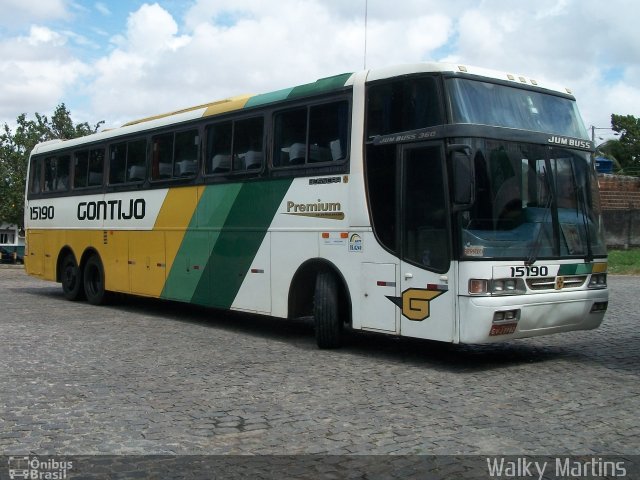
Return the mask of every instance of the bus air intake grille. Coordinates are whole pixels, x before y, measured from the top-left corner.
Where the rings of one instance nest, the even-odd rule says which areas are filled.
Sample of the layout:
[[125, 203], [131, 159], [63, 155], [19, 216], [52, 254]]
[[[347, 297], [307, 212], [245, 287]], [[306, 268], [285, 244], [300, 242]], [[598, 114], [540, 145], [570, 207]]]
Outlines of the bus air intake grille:
[[564, 276], [561, 288], [558, 288], [557, 282], [557, 278], [555, 277], [528, 278], [526, 281], [527, 285], [530, 290], [556, 290], [570, 288], [577, 288], [583, 286], [587, 279], [587, 275], [576, 275], [574, 276]]

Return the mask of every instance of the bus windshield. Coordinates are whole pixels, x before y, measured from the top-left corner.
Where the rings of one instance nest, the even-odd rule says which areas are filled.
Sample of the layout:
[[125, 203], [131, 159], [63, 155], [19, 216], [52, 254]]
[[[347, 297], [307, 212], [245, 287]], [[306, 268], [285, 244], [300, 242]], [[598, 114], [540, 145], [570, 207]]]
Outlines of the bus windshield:
[[527, 130], [584, 139], [588, 139], [588, 134], [579, 114], [574, 100], [560, 96], [552, 95], [526, 89], [460, 78], [448, 79], [448, 88], [451, 104], [453, 123], [479, 124]]
[[518, 258], [533, 262], [539, 258], [579, 257], [586, 258], [606, 255], [602, 231], [597, 183], [593, 176], [588, 153], [557, 147], [547, 147], [526, 143], [481, 139], [461, 139], [474, 147], [475, 200], [470, 209], [459, 213], [461, 257], [504, 258]]

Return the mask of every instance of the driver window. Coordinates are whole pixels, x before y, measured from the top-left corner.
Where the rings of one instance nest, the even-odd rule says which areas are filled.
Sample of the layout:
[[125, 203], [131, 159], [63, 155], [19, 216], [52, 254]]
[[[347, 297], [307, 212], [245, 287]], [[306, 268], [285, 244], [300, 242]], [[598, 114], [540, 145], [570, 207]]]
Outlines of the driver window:
[[403, 256], [405, 260], [437, 272], [446, 272], [449, 268], [449, 247], [447, 221], [445, 187], [445, 180], [442, 165], [442, 153], [439, 147], [433, 146], [407, 150], [404, 157], [403, 232]]

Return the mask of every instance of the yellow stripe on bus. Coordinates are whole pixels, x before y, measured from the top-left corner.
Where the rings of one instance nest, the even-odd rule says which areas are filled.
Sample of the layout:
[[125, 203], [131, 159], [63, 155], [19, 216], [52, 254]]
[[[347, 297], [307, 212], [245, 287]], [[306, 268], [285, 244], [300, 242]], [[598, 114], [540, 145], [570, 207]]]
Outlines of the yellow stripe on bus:
[[[157, 218], [154, 226], [154, 230], [161, 230], [165, 231], [165, 240], [166, 244], [165, 259], [165, 264], [166, 272], [170, 271], [185, 234], [186, 230], [190, 223], [196, 208], [200, 195], [199, 189], [204, 187], [185, 187], [183, 188], [174, 188], [169, 190]], [[163, 288], [156, 294], [159, 296]]]
[[245, 105], [251, 96], [252, 95], [241, 95], [239, 96], [232, 97], [223, 101], [217, 102], [208, 106], [203, 115], [203, 117], [225, 113], [231, 111], [242, 109]]

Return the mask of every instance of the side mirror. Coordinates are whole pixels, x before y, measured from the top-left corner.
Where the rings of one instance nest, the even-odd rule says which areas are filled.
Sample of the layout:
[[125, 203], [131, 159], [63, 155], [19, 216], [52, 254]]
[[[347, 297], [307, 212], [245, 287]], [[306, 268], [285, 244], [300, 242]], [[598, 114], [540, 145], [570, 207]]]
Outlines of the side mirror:
[[453, 178], [453, 196], [454, 208], [461, 210], [469, 207], [473, 204], [475, 191], [474, 184], [474, 165], [471, 153], [471, 147], [464, 144], [453, 144], [448, 146], [448, 151], [451, 157], [451, 162]]

